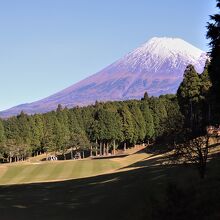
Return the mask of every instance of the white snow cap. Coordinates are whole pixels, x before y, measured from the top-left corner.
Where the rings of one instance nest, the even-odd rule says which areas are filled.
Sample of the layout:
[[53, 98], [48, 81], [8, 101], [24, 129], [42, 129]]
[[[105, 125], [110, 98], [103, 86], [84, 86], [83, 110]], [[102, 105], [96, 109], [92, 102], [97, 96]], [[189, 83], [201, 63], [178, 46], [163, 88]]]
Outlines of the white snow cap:
[[153, 73], [153, 72], [164, 71], [164, 73], [166, 69], [172, 70], [177, 68], [183, 72], [185, 67], [189, 64], [195, 65], [196, 70], [200, 73], [203, 71], [203, 65], [200, 65], [208, 58], [205, 52], [197, 48], [183, 40], [179, 38], [158, 37], [154, 37], [133, 51], [128, 54], [122, 59], [119, 62], [121, 66], [126, 66], [130, 65], [132, 70], [137, 73], [139, 69], [140, 70]]
[[156, 54], [160, 54], [160, 56], [166, 56], [166, 57], [171, 53], [181, 54], [185, 56], [189, 55], [189, 54], [194, 56], [195, 57], [200, 57], [202, 53], [205, 53], [203, 51], [197, 48], [185, 41], [179, 38], [158, 37], [157, 37], [154, 37], [152, 38], [140, 47], [143, 50], [149, 50], [154, 53]]

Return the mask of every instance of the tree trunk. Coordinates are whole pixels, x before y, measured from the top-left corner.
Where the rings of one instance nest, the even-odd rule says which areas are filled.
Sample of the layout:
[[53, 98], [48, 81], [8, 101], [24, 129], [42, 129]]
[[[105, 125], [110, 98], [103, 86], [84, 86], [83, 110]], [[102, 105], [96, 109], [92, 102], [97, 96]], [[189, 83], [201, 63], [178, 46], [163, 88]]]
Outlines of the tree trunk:
[[96, 144], [95, 150], [95, 154], [97, 157], [98, 153], [97, 146]]
[[94, 156], [93, 155], [92, 149], [93, 151], [92, 145], [90, 148], [90, 157]]
[[115, 155], [116, 148], [115, 143], [115, 139], [113, 142], [113, 155]]
[[84, 159], [85, 158], [84, 151], [82, 151], [82, 158]]
[[190, 99], [190, 119], [191, 129], [193, 129], [193, 111], [192, 102]]
[[102, 142], [100, 142], [100, 156], [102, 156]]
[[99, 155], [98, 154], [97, 143], [97, 139], [96, 139], [95, 152], [95, 156]]
[[106, 146], [106, 155], [110, 154], [109, 153], [109, 146], [107, 141]]
[[106, 155], [106, 152], [105, 143], [103, 143], [103, 155]]
[[71, 146], [71, 158], [73, 161], [73, 148]]

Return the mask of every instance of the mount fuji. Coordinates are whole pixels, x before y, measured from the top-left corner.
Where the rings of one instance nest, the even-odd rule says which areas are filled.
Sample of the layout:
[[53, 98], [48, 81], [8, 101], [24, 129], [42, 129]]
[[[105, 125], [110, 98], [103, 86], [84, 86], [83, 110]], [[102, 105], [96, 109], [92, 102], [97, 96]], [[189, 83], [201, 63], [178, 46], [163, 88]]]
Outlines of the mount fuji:
[[146, 90], [150, 96], [158, 96], [162, 94], [176, 93], [178, 87], [183, 78], [183, 74], [185, 69], [188, 64], [194, 65], [198, 73], [202, 72], [208, 57], [205, 52], [195, 47], [183, 40], [178, 38], [160, 38], [154, 37], [140, 47], [129, 53], [122, 58], [95, 74], [57, 93], [39, 101], [34, 102], [17, 106], [5, 111], [0, 112], [0, 117], [7, 117], [19, 114], [22, 111], [29, 114], [42, 113], [56, 109], [58, 104], [61, 104], [69, 108], [75, 106], [83, 106], [94, 103], [96, 100], [100, 101], [117, 100], [140, 99]]

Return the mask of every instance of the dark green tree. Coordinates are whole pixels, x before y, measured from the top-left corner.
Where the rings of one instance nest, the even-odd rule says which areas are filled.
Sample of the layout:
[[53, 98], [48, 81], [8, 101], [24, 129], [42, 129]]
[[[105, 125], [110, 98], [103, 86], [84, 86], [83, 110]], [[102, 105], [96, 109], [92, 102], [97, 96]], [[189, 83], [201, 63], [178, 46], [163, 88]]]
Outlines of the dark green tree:
[[[212, 84], [211, 91], [210, 90], [211, 104], [212, 104], [211, 109], [212, 121], [219, 124], [220, 122], [220, 14], [219, 13], [211, 16], [210, 15], [211, 21], [212, 22], [208, 22], [208, 27], [207, 25], [208, 30], [207, 34], [207, 38], [210, 39], [211, 54], [211, 63], [209, 67], [209, 71]], [[220, 8], [220, 0], [217, 0], [217, 6], [219, 10]]]
[[63, 110], [62, 109], [61, 107], [58, 107], [56, 114], [55, 125], [55, 142], [57, 151], [63, 152], [62, 153], [65, 159], [66, 159], [66, 155], [65, 157], [66, 152], [69, 148], [70, 138], [69, 124], [68, 119], [68, 111], [67, 109]]
[[153, 117], [151, 113], [147, 99], [143, 99], [141, 103], [141, 108], [140, 106], [142, 113], [145, 123], [145, 141], [149, 142], [149, 140], [153, 137], [155, 132], [154, 130], [154, 126]]
[[149, 98], [149, 96], [147, 92], [146, 93], [145, 91], [144, 96], [141, 100], [143, 100], [147, 101]]
[[123, 135], [122, 142], [124, 142], [124, 149], [126, 149], [127, 145], [134, 144], [134, 124], [131, 112], [130, 112], [128, 107], [126, 106], [128, 105], [123, 105], [119, 110], [120, 118], [121, 116], [122, 126], [122, 133]]
[[31, 144], [32, 154], [34, 155], [38, 155], [40, 153], [44, 152], [44, 150], [42, 146], [43, 135], [44, 127], [42, 116], [43, 115], [37, 114], [31, 117], [30, 118], [31, 139]]
[[193, 130], [197, 129], [199, 120], [198, 118], [199, 116], [199, 109], [200, 105], [199, 105], [201, 98], [202, 100], [201, 93], [201, 79], [199, 75], [196, 71], [194, 67], [192, 65], [188, 65], [184, 73], [184, 78], [178, 89], [177, 94], [178, 100], [182, 114], [185, 116], [186, 126], [191, 128]]
[[140, 143], [144, 141], [146, 132], [145, 120], [143, 116], [139, 106], [137, 105], [139, 104], [132, 103], [132, 105], [130, 105], [130, 111], [132, 115], [133, 122], [134, 128], [134, 143]]
[[56, 141], [55, 142], [56, 138], [55, 136], [56, 132], [56, 126], [57, 120], [54, 112], [51, 112], [44, 115], [43, 116], [43, 123], [44, 125], [43, 129], [43, 133], [41, 145], [45, 153], [49, 152], [55, 151], [57, 150]]
[[5, 136], [4, 127], [2, 122], [0, 119], [0, 159], [4, 160], [2, 159], [4, 159], [5, 149]]

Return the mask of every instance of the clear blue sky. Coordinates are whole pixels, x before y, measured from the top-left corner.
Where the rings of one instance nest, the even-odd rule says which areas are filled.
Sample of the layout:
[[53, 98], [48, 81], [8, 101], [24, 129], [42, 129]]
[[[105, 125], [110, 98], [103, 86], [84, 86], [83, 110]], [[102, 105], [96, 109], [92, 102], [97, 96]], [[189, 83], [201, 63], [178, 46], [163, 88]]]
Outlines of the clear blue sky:
[[207, 44], [208, 42], [205, 37], [206, 29], [206, 23], [209, 19], [209, 15], [216, 12], [215, 4], [215, 0], [102, 0], [1, 0], [0, 6], [0, 111], [18, 104], [30, 102], [43, 98], [69, 86], [86, 77], [98, 71], [127, 53], [152, 37], [156, 36], [179, 37], [204, 50], [208, 50]]

